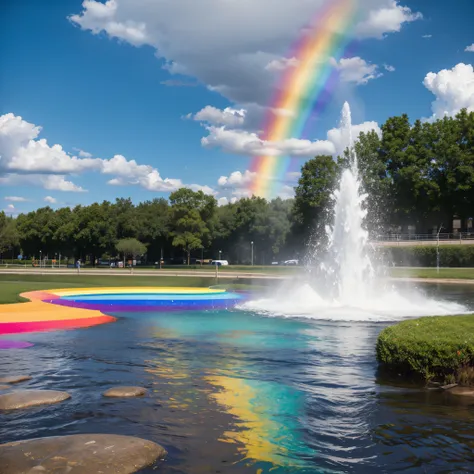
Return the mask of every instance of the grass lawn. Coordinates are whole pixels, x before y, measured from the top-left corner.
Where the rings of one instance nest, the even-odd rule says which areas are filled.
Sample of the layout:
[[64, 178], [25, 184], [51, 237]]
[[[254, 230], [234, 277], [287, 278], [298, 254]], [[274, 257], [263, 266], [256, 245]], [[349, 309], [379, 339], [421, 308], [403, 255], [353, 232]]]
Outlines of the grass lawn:
[[474, 385], [474, 315], [427, 317], [412, 320], [404, 321], [383, 330], [378, 337], [376, 348], [377, 358], [382, 367], [390, 372], [416, 376], [428, 381], [433, 379], [446, 383], [456, 382], [466, 385]]
[[474, 268], [440, 268], [439, 273], [438, 273], [436, 268], [419, 268], [415, 267], [411, 268], [406, 267], [402, 268], [395, 268], [390, 271], [391, 276], [396, 277], [428, 278], [451, 279], [474, 279]]
[[[136, 287], [145, 286], [171, 286], [194, 287], [206, 287], [213, 286], [214, 279], [195, 277], [169, 277], [155, 278], [151, 279], [147, 276], [140, 276], [136, 275], [132, 276], [70, 275], [33, 275], [29, 274], [21, 275], [16, 275], [0, 274], [0, 304], [3, 304], [27, 301], [19, 296], [20, 293], [37, 290], [65, 288], [102, 287], [132, 286]], [[215, 286], [231, 289], [255, 289], [259, 288], [258, 284], [254, 285], [248, 285], [240, 283], [234, 284], [230, 281]]]

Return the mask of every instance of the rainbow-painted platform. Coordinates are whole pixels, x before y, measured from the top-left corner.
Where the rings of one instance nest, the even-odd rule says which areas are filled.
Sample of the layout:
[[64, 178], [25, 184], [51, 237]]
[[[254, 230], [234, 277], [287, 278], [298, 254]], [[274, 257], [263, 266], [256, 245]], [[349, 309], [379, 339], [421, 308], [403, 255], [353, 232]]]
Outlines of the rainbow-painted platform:
[[63, 289], [30, 292], [20, 295], [30, 300], [30, 302], [0, 306], [0, 335], [6, 334], [78, 328], [113, 322], [117, 319], [104, 313], [156, 311], [220, 309], [233, 307], [244, 297], [240, 294], [228, 292], [222, 289], [198, 288], [149, 287], [139, 288], [115, 287], [113, 288], [97, 288]]

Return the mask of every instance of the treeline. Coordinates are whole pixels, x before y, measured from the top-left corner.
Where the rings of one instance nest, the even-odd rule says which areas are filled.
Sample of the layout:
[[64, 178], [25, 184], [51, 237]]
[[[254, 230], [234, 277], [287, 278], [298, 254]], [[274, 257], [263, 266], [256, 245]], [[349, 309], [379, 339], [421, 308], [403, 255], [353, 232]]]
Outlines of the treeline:
[[[214, 197], [183, 188], [171, 194], [169, 199], [156, 199], [135, 205], [128, 199], [118, 199], [113, 203], [107, 201], [86, 206], [53, 210], [47, 207], [11, 219], [0, 212], [0, 252], [10, 251], [32, 256], [60, 254], [64, 256], [92, 259], [117, 255], [117, 243], [124, 239], [136, 239], [146, 245], [147, 261], [158, 261], [163, 253], [166, 260], [172, 257], [222, 258], [234, 263], [250, 263], [252, 246], [255, 264], [268, 264], [272, 261], [299, 257], [309, 243], [316, 245], [325, 239], [324, 226], [332, 220], [332, 197], [342, 171], [348, 166], [349, 150], [336, 160], [329, 156], [319, 156], [305, 163], [293, 199], [268, 201], [255, 197], [242, 199], [235, 203], [218, 207]], [[462, 230], [466, 230], [474, 213], [474, 113], [463, 110], [455, 117], [448, 117], [432, 122], [416, 121], [412, 126], [407, 115], [389, 118], [381, 127], [382, 133], [380, 137], [375, 132], [361, 133], [355, 145], [363, 187], [368, 196], [365, 202], [368, 209], [367, 222], [370, 231], [375, 234], [406, 230], [409, 225], [419, 233], [430, 233], [442, 223], [445, 232], [451, 232], [454, 217], [462, 221]]]
[[252, 242], [254, 253], [254, 263], [269, 263], [273, 256], [281, 253], [290, 230], [292, 201], [278, 199], [268, 202], [261, 198], [243, 199], [234, 204], [218, 207], [216, 198], [184, 188], [171, 194], [169, 200], [161, 198], [134, 205], [130, 199], [118, 199], [113, 203], [107, 201], [90, 205], [55, 210], [47, 207], [11, 219], [0, 213], [0, 232], [1, 250], [7, 258], [18, 251], [31, 258], [40, 256], [52, 258], [56, 255], [95, 262], [99, 258], [110, 258], [120, 255], [117, 243], [129, 239], [135, 239], [146, 245], [146, 259], [150, 262], [158, 261], [163, 256], [167, 260], [172, 258], [188, 260], [192, 257], [216, 259], [220, 256], [234, 263], [250, 263]]

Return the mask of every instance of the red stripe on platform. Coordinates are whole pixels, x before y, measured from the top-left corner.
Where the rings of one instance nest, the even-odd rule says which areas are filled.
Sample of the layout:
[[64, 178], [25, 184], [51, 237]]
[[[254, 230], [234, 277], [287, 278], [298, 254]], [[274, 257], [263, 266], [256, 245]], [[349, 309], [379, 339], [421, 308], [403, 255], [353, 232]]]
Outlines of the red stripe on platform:
[[116, 321], [116, 318], [104, 315], [99, 317], [78, 319], [64, 320], [41, 321], [25, 322], [0, 323], [0, 335], [17, 333], [38, 332], [81, 328], [93, 326], [101, 324], [110, 323]]

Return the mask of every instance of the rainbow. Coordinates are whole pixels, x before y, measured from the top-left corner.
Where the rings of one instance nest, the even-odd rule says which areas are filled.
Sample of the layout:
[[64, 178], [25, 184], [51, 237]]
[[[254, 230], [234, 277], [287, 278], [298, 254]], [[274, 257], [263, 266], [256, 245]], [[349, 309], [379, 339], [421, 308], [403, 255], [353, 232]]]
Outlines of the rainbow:
[[240, 293], [229, 292], [223, 289], [174, 287], [143, 287], [137, 288], [121, 287], [111, 288], [90, 288], [56, 289], [24, 293], [20, 295], [30, 301], [26, 303], [9, 304], [0, 306], [0, 336], [9, 334], [83, 328], [116, 321], [116, 318], [104, 313], [159, 311], [207, 310], [218, 309], [226, 309], [239, 303], [245, 296]]
[[[331, 58], [338, 60], [342, 57], [350, 42], [351, 32], [356, 21], [355, 0], [326, 0], [326, 8], [319, 10], [311, 25], [291, 49], [288, 58], [295, 59], [293, 67], [287, 67], [276, 90], [264, 123], [262, 139], [266, 141], [279, 142], [287, 139], [300, 137], [309, 118], [314, 113], [320, 113], [327, 103], [338, 77], [337, 71]], [[252, 194], [269, 199], [275, 196], [284, 182], [286, 173], [289, 169], [291, 161], [289, 157], [269, 155], [253, 157], [250, 168], [251, 172], [255, 173], [255, 177], [249, 185], [249, 190]]]

